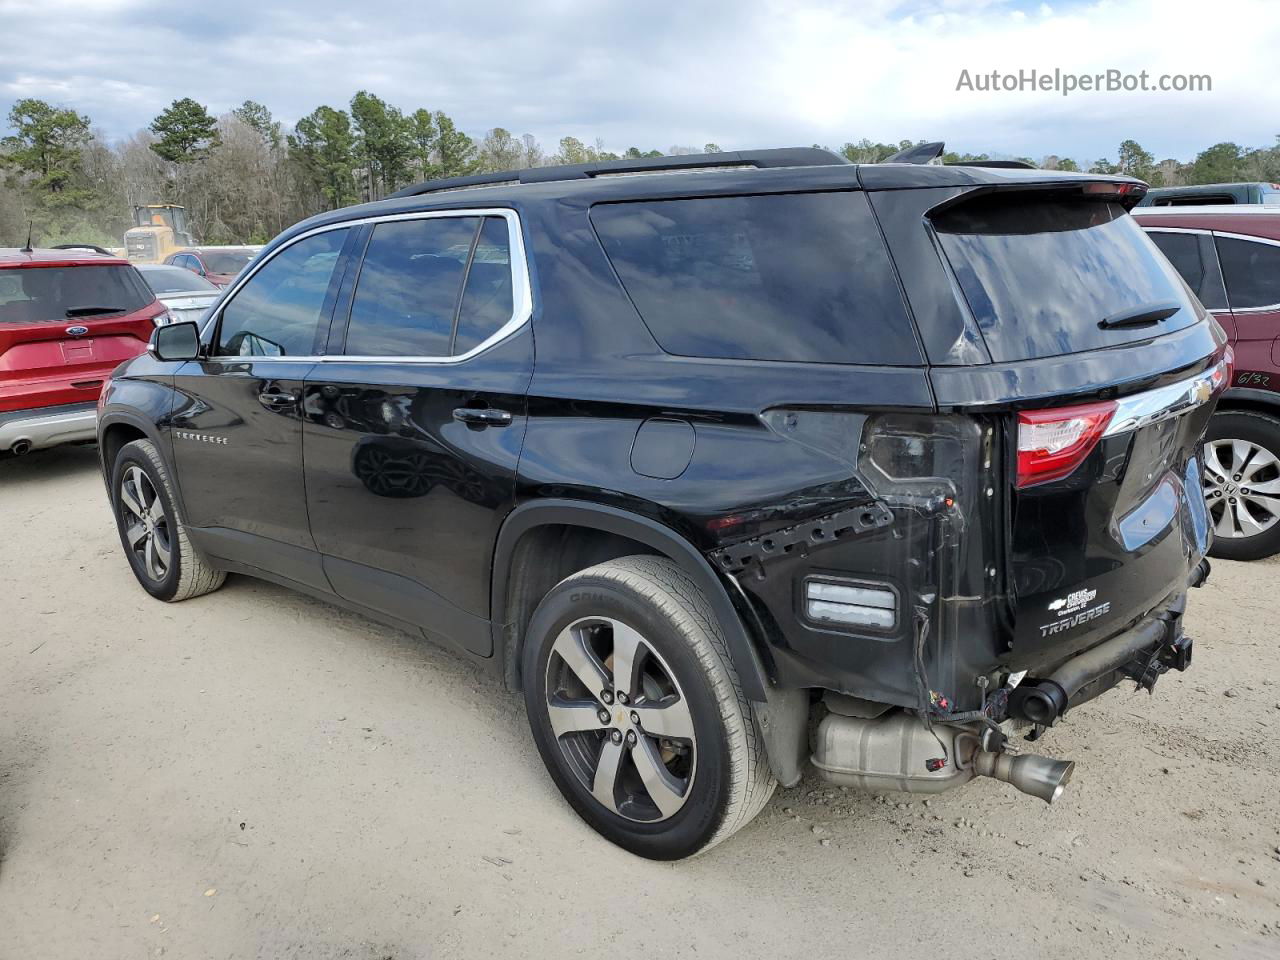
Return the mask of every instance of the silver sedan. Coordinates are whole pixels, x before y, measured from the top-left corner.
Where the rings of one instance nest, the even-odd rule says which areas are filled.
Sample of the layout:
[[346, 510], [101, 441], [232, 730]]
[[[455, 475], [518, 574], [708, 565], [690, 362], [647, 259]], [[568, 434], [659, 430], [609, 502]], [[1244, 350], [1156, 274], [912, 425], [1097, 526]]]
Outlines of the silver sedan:
[[140, 264], [135, 266], [155, 295], [167, 307], [170, 317], [169, 322], [200, 321], [222, 292], [221, 288], [187, 269], [166, 264]]

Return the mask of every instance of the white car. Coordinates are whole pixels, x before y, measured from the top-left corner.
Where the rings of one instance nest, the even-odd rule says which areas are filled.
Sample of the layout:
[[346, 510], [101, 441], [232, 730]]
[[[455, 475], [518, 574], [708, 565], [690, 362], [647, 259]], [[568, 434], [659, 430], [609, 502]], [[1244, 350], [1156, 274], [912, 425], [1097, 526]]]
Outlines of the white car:
[[136, 268], [155, 295], [168, 309], [171, 323], [186, 321], [200, 321], [222, 292], [221, 288], [189, 270], [176, 266], [164, 264], [137, 264]]

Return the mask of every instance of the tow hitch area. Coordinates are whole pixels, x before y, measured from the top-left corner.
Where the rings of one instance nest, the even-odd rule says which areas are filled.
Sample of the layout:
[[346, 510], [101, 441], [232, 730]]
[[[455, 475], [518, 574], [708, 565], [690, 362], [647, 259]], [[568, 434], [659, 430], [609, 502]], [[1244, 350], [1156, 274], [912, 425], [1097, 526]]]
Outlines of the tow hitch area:
[[1008, 717], [1029, 721], [1041, 727], [1052, 726], [1068, 708], [1089, 700], [1113, 686], [1118, 679], [1127, 678], [1135, 681], [1138, 687], [1151, 692], [1160, 676], [1170, 669], [1185, 671], [1192, 661], [1193, 640], [1180, 632], [1180, 607], [1161, 613], [1067, 661], [1045, 678], [1026, 681], [1008, 693]]

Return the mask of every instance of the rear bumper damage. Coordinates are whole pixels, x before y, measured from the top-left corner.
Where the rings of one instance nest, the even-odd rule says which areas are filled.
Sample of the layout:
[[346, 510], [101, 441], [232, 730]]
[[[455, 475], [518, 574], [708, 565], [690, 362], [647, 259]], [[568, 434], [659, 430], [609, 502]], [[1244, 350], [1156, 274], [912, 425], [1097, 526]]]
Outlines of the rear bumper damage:
[[[1161, 675], [1170, 669], [1185, 670], [1192, 661], [1192, 640], [1183, 633], [1181, 623], [1187, 593], [1181, 592], [1144, 619], [1119, 634], [1063, 662], [1042, 678], [1018, 677], [985, 697], [982, 710], [962, 716], [932, 709], [926, 714], [835, 695], [825, 697], [828, 711], [818, 725], [811, 762], [822, 778], [834, 783], [876, 791], [939, 793], [982, 775], [1000, 780], [1051, 803], [1059, 797], [1074, 771], [1074, 762], [1011, 751], [1008, 742], [1015, 730], [1032, 728], [1026, 739], [1035, 740], [1070, 709], [1100, 695], [1127, 678], [1150, 692]], [[1189, 586], [1199, 586], [1208, 577], [1208, 561], [1202, 561], [1189, 578]]]

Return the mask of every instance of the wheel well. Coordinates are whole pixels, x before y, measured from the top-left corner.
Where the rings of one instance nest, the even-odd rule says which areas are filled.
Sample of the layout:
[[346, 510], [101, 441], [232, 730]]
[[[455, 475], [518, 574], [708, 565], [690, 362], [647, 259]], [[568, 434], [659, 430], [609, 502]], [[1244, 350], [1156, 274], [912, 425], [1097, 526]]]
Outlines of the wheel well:
[[1222, 399], [1214, 413], [1251, 412], [1264, 414], [1276, 419], [1280, 419], [1280, 404], [1259, 399], [1230, 397]]
[[104, 468], [110, 479], [110, 472], [119, 451], [124, 445], [135, 440], [146, 438], [146, 434], [139, 428], [125, 423], [115, 423], [110, 425], [104, 430], [101, 440], [101, 451]]
[[600, 563], [632, 555], [662, 555], [659, 551], [634, 539], [594, 528], [568, 524], [547, 524], [529, 529], [518, 540], [512, 553], [506, 594], [505, 621], [502, 626], [505, 638], [503, 671], [507, 685], [514, 690], [521, 689], [520, 654], [526, 628], [542, 598], [558, 583], [572, 574]]

